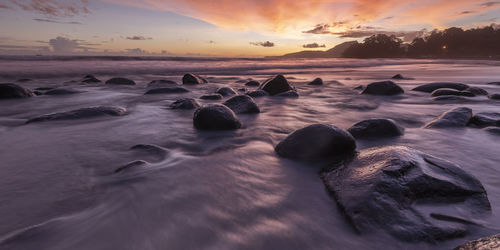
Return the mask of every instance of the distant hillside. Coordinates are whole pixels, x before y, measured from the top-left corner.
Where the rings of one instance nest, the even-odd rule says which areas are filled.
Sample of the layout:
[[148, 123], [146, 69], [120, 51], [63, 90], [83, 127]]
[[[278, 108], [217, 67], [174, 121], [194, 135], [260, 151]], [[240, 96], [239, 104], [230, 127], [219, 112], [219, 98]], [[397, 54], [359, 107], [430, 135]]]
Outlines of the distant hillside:
[[268, 58], [322, 58], [336, 58], [341, 57], [343, 52], [347, 49], [353, 45], [359, 43], [356, 41], [348, 41], [350, 42], [345, 42], [338, 45], [328, 50], [324, 51], [303, 51], [292, 53], [286, 54], [282, 56], [275, 56], [265, 57]]

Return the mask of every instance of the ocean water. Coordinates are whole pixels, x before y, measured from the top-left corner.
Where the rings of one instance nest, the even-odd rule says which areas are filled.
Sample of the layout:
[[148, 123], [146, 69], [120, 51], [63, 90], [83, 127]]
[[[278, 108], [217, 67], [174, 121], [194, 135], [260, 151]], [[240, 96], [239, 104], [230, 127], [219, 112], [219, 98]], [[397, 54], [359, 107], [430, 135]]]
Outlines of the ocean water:
[[[500, 112], [500, 103], [479, 95], [462, 102], [436, 102], [426, 93], [410, 91], [417, 85], [439, 81], [461, 82], [486, 89], [489, 93], [500, 93], [500, 86], [486, 84], [500, 80], [500, 61], [377, 59], [370, 60], [322, 59], [300, 60], [156, 58], [1, 57], [0, 62], [0, 82], [15, 82], [27, 88], [62, 87], [83, 91], [79, 94], [60, 96], [40, 96], [19, 100], [0, 100], [0, 249], [310, 249], [450, 249], [466, 241], [500, 232], [500, 138], [478, 128], [422, 129], [423, 125], [448, 109], [461, 106], [469, 107], [475, 112]], [[382, 145], [405, 145], [456, 163], [480, 180], [485, 188], [492, 206], [492, 214], [479, 218], [467, 218], [480, 223], [466, 237], [434, 243], [411, 243], [399, 241], [383, 231], [363, 234], [356, 233], [327, 192], [319, 176], [320, 165], [278, 158], [273, 147], [292, 131], [314, 123], [333, 124], [344, 129], [367, 118], [392, 118], [406, 128], [405, 135], [398, 138], [379, 140], [357, 140], [358, 150]], [[233, 131], [206, 132], [194, 129], [192, 123], [193, 110], [171, 110], [168, 105], [181, 97], [197, 98], [222, 86], [241, 88], [248, 79], [261, 81], [276, 73], [284, 74], [300, 93], [299, 99], [264, 97], [255, 99], [262, 113], [239, 116], [244, 128]], [[26, 124], [26, 120], [39, 115], [101, 105], [125, 107], [129, 112], [126, 116]], [[143, 95], [149, 82], [156, 79], [169, 79], [181, 83], [182, 75], [188, 72], [200, 74], [209, 80], [210, 84], [186, 87], [191, 91], [183, 94]], [[389, 78], [398, 72], [414, 80], [394, 80], [405, 89], [405, 94], [398, 97], [377, 97], [360, 95], [354, 87]], [[81, 84], [80, 80], [89, 73], [104, 81], [115, 76], [130, 78], [137, 82], [137, 86], [107, 86], [103, 84]], [[154, 144], [166, 149], [166, 156], [142, 153], [129, 149], [136, 144]], [[115, 174], [114, 170], [134, 160], [145, 160], [149, 164], [141, 170]], [[325, 86], [307, 86], [314, 77], [322, 77]], [[204, 104], [222, 101], [199, 100]], [[30, 81], [16, 82], [27, 77]]]

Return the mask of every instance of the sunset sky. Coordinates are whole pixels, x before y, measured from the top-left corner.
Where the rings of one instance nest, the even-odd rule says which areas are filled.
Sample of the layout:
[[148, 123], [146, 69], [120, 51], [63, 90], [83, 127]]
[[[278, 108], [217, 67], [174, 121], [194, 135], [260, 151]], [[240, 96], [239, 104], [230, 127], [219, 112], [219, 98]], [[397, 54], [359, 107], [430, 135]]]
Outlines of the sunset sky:
[[462, 0], [305, 0], [169, 0], [1, 0], [0, 5], [0, 54], [89, 55], [154, 55], [177, 56], [228, 56], [245, 57], [275, 55], [308, 49], [323, 50], [342, 42], [356, 39], [360, 40], [374, 33], [396, 34], [408, 42], [428, 31], [454, 26], [469, 28], [484, 26], [500, 22], [500, 1]]

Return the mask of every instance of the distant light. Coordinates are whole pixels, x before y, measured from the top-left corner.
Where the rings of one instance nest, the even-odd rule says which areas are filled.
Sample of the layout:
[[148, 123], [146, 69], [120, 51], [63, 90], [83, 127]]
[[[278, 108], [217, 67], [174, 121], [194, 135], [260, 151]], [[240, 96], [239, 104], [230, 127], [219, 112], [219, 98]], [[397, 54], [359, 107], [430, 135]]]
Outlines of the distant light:
[[444, 49], [447, 49], [447, 47], [448, 46], [444, 45], [443, 44], [442, 49], [446, 50]]

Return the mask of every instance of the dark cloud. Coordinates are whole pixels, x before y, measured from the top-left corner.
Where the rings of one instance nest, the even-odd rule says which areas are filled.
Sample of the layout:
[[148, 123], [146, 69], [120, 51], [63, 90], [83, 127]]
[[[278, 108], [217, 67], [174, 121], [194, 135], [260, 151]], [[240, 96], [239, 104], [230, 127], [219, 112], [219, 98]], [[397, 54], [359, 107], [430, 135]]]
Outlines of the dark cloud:
[[131, 40], [150, 40], [154, 39], [150, 37], [138, 36], [134, 36], [130, 37], [126, 37], [126, 39]]
[[65, 24], [70, 24], [79, 25], [83, 23], [73, 21], [71, 22], [60, 21], [51, 19], [46, 19], [36, 18], [32, 20], [35, 20], [33, 21], [44, 22], [50, 23]]
[[477, 12], [470, 10], [466, 10], [468, 11], [463, 11], [458, 14], [460, 15], [466, 15], [475, 13]]
[[500, 3], [499, 1], [494, 1], [490, 2], [486, 2], [481, 4], [480, 5], [487, 8], [490, 7], [497, 5], [499, 5]]
[[8, 6], [4, 4], [0, 3], [0, 9], [9, 9], [9, 6]]
[[149, 53], [145, 50], [143, 50], [139, 48], [136, 48], [132, 49], [127, 49], [126, 52], [130, 54], [141, 55], [143, 55]]
[[321, 45], [317, 43], [308, 43], [310, 44], [305, 44], [301, 46], [304, 48], [325, 48], [326, 46], [325, 44], [321, 44]]
[[209, 44], [215, 44], [216, 42], [212, 40], [208, 41]]
[[264, 42], [250, 42], [250, 44], [256, 46], [269, 47], [273, 47], [276, 45], [272, 42], [268, 41]]
[[318, 34], [329, 34], [331, 33], [329, 29], [330, 27], [330, 25], [328, 24], [317, 24], [314, 28], [310, 30], [304, 31], [301, 33]]
[[76, 52], [78, 50], [85, 51], [94, 50], [95, 48], [91, 46], [98, 46], [102, 44], [96, 43], [90, 43], [83, 40], [64, 38], [66, 37], [56, 37], [58, 38], [51, 39], [47, 42], [43, 41], [38, 41], [36, 42], [43, 43], [48, 43], [52, 49], [52, 51], [58, 54], [63, 54]]
[[20, 8], [25, 11], [34, 12], [50, 16], [66, 17], [73, 16], [81, 14], [87, 14], [91, 11], [87, 8], [88, 4], [88, 0], [80, 0], [71, 2], [66, 0], [22, 0], [24, 1], [16, 0], [3, 0], [8, 2], [2, 4], [5, 8], [9, 8], [13, 6]]

